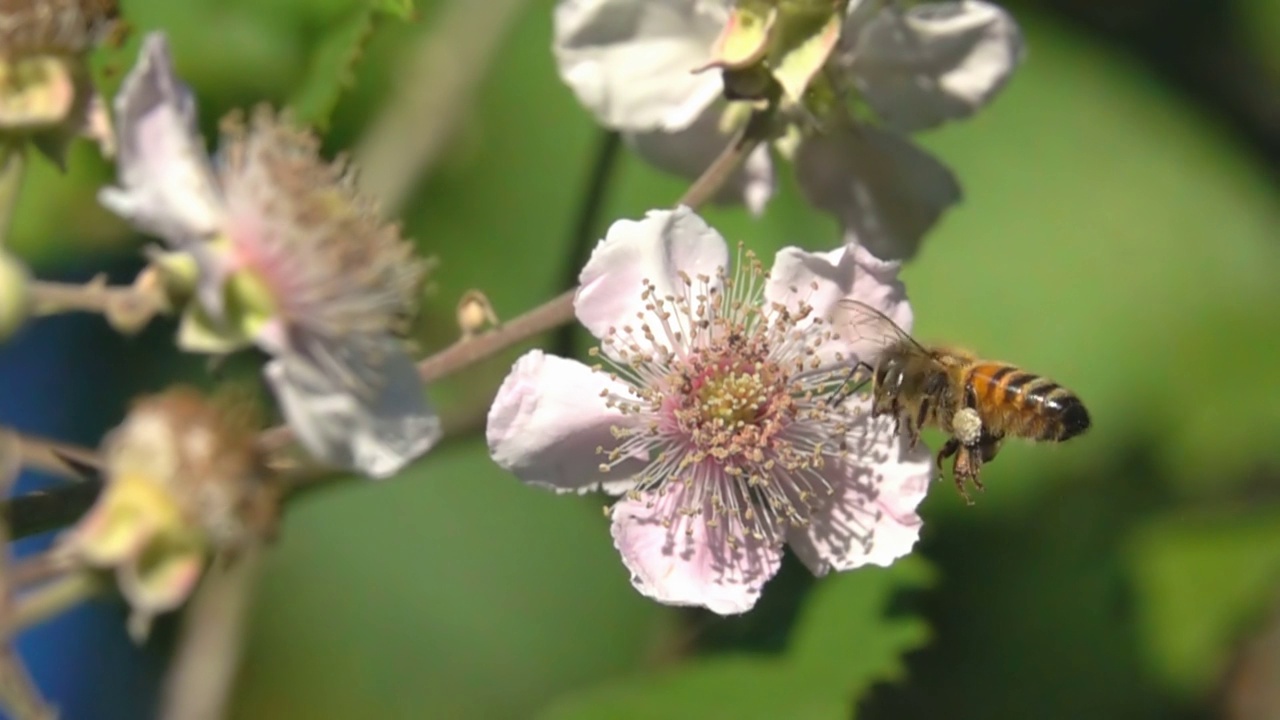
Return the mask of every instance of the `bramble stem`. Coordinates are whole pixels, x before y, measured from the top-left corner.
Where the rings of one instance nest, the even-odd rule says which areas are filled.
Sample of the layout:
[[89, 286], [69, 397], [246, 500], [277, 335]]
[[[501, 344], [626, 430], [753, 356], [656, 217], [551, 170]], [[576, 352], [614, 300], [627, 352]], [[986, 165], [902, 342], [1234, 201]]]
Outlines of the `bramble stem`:
[[13, 437], [17, 440], [19, 461], [23, 467], [36, 469], [71, 480], [84, 480], [84, 474], [77, 466], [93, 469], [99, 468], [102, 462], [94, 451], [77, 446], [13, 432]]
[[17, 653], [9, 645], [0, 649], [0, 699], [3, 703], [3, 707], [14, 720], [55, 720], [58, 714], [44, 701]]
[[[418, 363], [419, 375], [428, 382], [437, 380], [572, 320], [576, 287], [526, 312], [486, 334], [458, 341]], [[677, 204], [697, 209], [714, 196], [753, 150], [766, 138], [773, 110], [761, 110], [754, 114], [720, 154], [678, 200]]]
[[84, 569], [71, 572], [49, 582], [18, 597], [12, 604], [12, 611], [6, 628], [9, 637], [26, 628], [31, 627], [57, 615], [75, 605], [96, 595], [104, 588], [104, 584], [97, 574]]
[[118, 331], [130, 334], [139, 331], [156, 316], [169, 310], [169, 304], [160, 281], [155, 274], [144, 270], [132, 286], [110, 286], [102, 275], [84, 284], [43, 281], [34, 281], [29, 287], [35, 315], [50, 315], [76, 311], [102, 314]]
[[716, 195], [733, 174], [753, 151], [769, 136], [774, 110], [772, 106], [768, 108], [754, 111], [732, 140], [685, 192], [677, 204], [687, 206], [696, 210]]
[[164, 682], [159, 716], [165, 720], [215, 720], [226, 716], [226, 707], [239, 665], [255, 582], [261, 562], [262, 549], [255, 544], [227, 564], [215, 559], [185, 611], [179, 643]]
[[53, 579], [69, 571], [73, 566], [72, 559], [65, 553], [59, 551], [55, 548], [11, 562], [8, 569], [8, 585], [18, 591]]

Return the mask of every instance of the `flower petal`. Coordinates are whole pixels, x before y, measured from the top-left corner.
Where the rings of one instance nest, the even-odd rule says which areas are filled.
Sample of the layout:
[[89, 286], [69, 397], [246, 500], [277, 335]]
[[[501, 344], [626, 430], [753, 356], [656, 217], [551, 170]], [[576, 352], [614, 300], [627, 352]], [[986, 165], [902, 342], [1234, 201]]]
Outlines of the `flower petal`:
[[927, 3], [903, 11], [890, 5], [863, 27], [856, 41], [850, 69], [864, 98], [888, 125], [901, 132], [913, 132], [933, 127], [950, 120], [967, 117], [989, 102], [1002, 89], [1025, 54], [1020, 28], [1008, 13], [996, 5], [976, 0]]
[[153, 32], [144, 38], [137, 63], [125, 80], [114, 102], [119, 134], [119, 187], [104, 188], [99, 194], [99, 202], [140, 229], [184, 248], [217, 232], [224, 212], [203, 142], [196, 128], [195, 100], [190, 91], [174, 73], [165, 35]]
[[841, 472], [830, 478], [835, 491], [828, 504], [815, 513], [806, 527], [791, 529], [787, 540], [799, 558], [819, 577], [832, 570], [843, 571], [867, 565], [887, 566], [911, 551], [918, 538], [922, 522], [915, 510], [927, 492], [934, 470], [930, 451], [922, 444], [910, 449], [893, 429], [891, 418], [869, 419], [869, 401], [859, 398], [866, 421], [855, 428], [848, 437], [852, 451], [850, 463], [839, 463]]
[[[525, 483], [564, 492], [586, 492], [598, 489], [616, 495], [628, 490], [635, 484], [628, 466], [618, 466], [606, 473], [599, 468], [605, 460], [597, 448], [611, 449], [619, 444], [611, 429], [632, 425], [635, 419], [607, 406], [601, 392], [628, 393], [626, 385], [579, 362], [533, 350], [519, 358], [499, 389], [488, 415], [486, 434], [491, 458], [500, 466], [514, 473]], [[643, 469], [648, 457], [636, 457], [635, 471]]]
[[705, 517], [680, 513], [680, 491], [669, 486], [664, 493], [651, 493], [620, 499], [611, 510], [613, 539], [624, 563], [631, 573], [632, 585], [643, 594], [665, 604], [701, 606], [721, 615], [744, 613], [753, 607], [765, 583], [777, 572], [783, 552], [779, 544], [746, 537], [726, 537], [727, 522], [709, 528]]
[[388, 338], [388, 347], [377, 373], [381, 383], [375, 397], [365, 398], [332, 377], [305, 356], [299, 354], [283, 355], [269, 362], [264, 370], [288, 423], [300, 441], [317, 460], [380, 479], [394, 474], [435, 445], [442, 436], [441, 422], [425, 398], [423, 386], [412, 360]]
[[[801, 330], [811, 326], [819, 319], [839, 325], [842, 312], [838, 304], [844, 300], [858, 300], [883, 313], [902, 329], [909, 332], [912, 325], [913, 317], [904, 284], [897, 278], [901, 263], [880, 260], [863, 248], [853, 245], [822, 253], [812, 253], [793, 247], [784, 248], [777, 253], [765, 290], [765, 299], [770, 304], [780, 304], [795, 312], [802, 301], [812, 308], [810, 317], [795, 324]], [[824, 340], [816, 351], [823, 367], [847, 362], [850, 356], [864, 357], [866, 339], [834, 328], [840, 336]]]
[[129, 603], [132, 609], [127, 626], [131, 639], [140, 644], [147, 639], [155, 615], [176, 609], [184, 603], [193, 591], [203, 572], [206, 562], [204, 550], [195, 537], [158, 537], [139, 555], [121, 564], [116, 573], [121, 593]]
[[653, 302], [644, 297], [644, 280], [653, 284], [655, 298], [686, 297], [688, 290], [679, 274], [683, 272], [697, 284], [699, 275], [709, 277], [711, 287], [719, 287], [718, 272], [728, 269], [728, 248], [722, 236], [689, 208], [681, 206], [673, 210], [651, 210], [641, 221], [619, 220], [611, 226], [605, 239], [599, 242], [579, 277], [580, 286], [574, 301], [576, 316], [597, 338], [606, 338], [611, 328], [641, 327], [647, 325], [656, 334], [658, 343], [671, 347], [671, 341], [662, 335], [663, 322], [653, 310], [646, 308]]
[[166, 612], [177, 608], [187, 599], [203, 571], [206, 562], [205, 551], [196, 536], [164, 535], [156, 537], [134, 557], [119, 565], [118, 574], [121, 592], [135, 609], [150, 613]]
[[807, 137], [799, 146], [795, 160], [797, 176], [802, 190], [813, 205], [836, 216], [859, 243], [878, 257], [890, 260], [909, 258], [915, 254], [924, 233], [933, 226], [945, 210], [960, 200], [961, 192], [953, 173], [930, 155], [894, 134], [867, 126], [859, 126], [832, 133]]
[[560, 0], [554, 11], [554, 51], [560, 74], [579, 99], [606, 127], [628, 131], [679, 130], [688, 126], [722, 91], [723, 83], [719, 72], [694, 72], [712, 60], [712, 47], [728, 17], [727, 8], [718, 3], [694, 2], [687, 0]]
[[[702, 113], [689, 127], [678, 131], [629, 134], [625, 137], [636, 152], [657, 168], [691, 180], [698, 178], [712, 163], [730, 141], [730, 137], [719, 130], [720, 115], [724, 109], [722, 105], [716, 103]], [[767, 145], [762, 145], [751, 152], [741, 166], [729, 176], [712, 199], [717, 203], [744, 203], [754, 215], [760, 215], [775, 190], [773, 162]]]

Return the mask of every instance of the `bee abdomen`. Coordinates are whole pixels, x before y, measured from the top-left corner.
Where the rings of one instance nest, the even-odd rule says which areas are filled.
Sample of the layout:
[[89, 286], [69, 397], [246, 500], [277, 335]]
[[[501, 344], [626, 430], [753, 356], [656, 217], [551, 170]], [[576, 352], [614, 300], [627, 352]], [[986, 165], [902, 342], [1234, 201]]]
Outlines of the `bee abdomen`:
[[1020, 396], [1021, 402], [1030, 410], [1039, 414], [1046, 422], [1041, 424], [1035, 438], [1042, 441], [1065, 441], [1087, 430], [1090, 425], [1090, 419], [1086, 409], [1082, 402], [1074, 393], [1049, 379], [1027, 373], [1030, 378], [1014, 389]]
[[993, 407], [1003, 408], [1009, 432], [1043, 441], [1064, 441], [1085, 431], [1090, 426], [1090, 418], [1083, 404], [1074, 393], [1049, 379], [1003, 363], [985, 363], [974, 368], [974, 385], [980, 399]]
[[1064, 441], [1080, 434], [1089, 428], [1091, 422], [1088, 412], [1080, 399], [1068, 390], [1059, 386], [1057, 393], [1047, 396], [1042, 404], [1043, 412], [1054, 418], [1055, 422], [1044, 428], [1039, 439], [1050, 441]]

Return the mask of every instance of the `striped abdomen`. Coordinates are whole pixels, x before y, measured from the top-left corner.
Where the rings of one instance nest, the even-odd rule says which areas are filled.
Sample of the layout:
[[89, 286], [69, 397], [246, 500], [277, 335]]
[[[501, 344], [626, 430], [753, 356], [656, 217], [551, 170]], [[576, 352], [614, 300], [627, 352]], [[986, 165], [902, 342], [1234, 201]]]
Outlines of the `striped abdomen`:
[[998, 435], [1015, 436], [1044, 441], [1064, 441], [1085, 431], [1090, 425], [1089, 415], [1083, 404], [1075, 394], [1047, 378], [1030, 373], [1004, 363], [982, 362], [969, 367], [966, 380], [966, 392], [971, 394], [970, 401], [976, 403], [979, 414], [988, 431]]

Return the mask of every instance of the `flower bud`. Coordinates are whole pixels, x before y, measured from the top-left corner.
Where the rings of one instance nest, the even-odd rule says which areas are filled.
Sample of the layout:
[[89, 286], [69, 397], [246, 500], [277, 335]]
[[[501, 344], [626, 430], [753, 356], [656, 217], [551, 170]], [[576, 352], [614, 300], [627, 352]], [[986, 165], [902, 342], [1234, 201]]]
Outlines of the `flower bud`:
[[7, 340], [23, 325], [30, 311], [30, 276], [26, 266], [8, 252], [0, 248], [0, 342]]
[[473, 289], [463, 294], [459, 301], [456, 312], [457, 321], [464, 337], [472, 337], [479, 334], [487, 328], [495, 327], [498, 323], [498, 319], [490, 301], [481, 291]]

